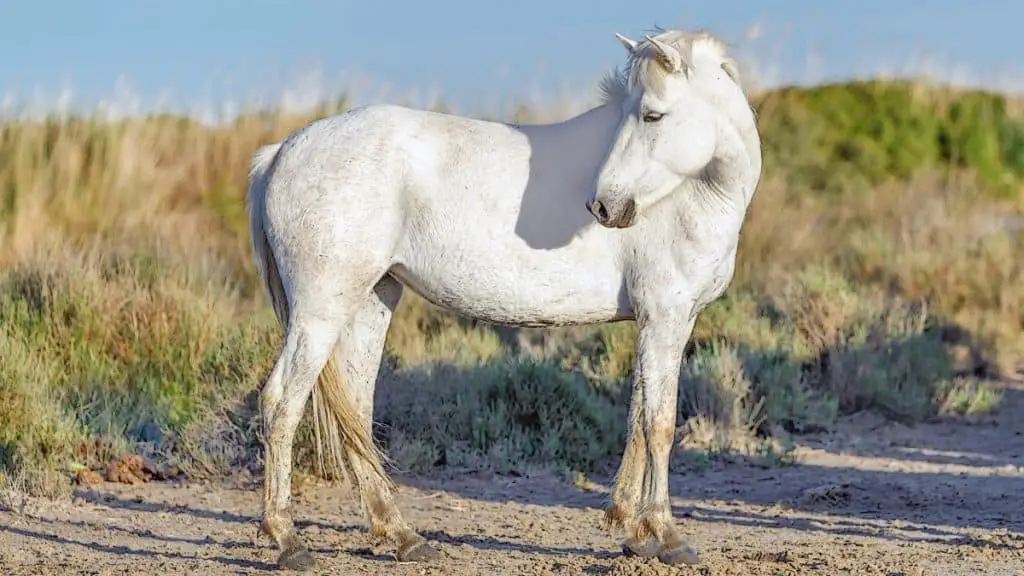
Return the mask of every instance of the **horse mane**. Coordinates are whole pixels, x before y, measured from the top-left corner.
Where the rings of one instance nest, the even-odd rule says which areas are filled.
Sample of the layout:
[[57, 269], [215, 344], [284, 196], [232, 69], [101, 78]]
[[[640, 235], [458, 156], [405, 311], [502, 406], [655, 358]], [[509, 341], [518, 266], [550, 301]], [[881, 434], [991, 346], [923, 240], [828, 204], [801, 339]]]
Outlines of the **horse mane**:
[[[617, 67], [605, 75], [599, 85], [602, 101], [606, 103], [620, 103], [625, 99], [631, 89], [637, 85], [653, 88], [663, 85], [668, 73], [656, 60], [657, 53], [652, 44], [645, 39], [638, 43], [635, 50], [629, 54], [626, 66], [621, 69]], [[728, 56], [728, 44], [710, 32], [703, 30], [692, 31], [666, 30], [655, 28], [652, 32], [652, 37], [675, 48], [678, 52], [684, 65], [688, 68], [693, 68], [694, 54], [703, 52], [712, 58], [721, 61], [721, 67], [736, 83], [740, 84], [738, 69], [734, 60]]]

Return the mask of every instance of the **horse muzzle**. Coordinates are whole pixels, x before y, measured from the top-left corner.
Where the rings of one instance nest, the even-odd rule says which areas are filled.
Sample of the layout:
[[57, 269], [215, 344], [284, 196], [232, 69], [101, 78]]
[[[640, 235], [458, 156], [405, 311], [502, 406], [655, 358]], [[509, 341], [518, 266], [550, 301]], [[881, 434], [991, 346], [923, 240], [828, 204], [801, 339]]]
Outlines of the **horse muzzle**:
[[630, 198], [618, 203], [613, 203], [609, 201], [595, 200], [586, 202], [586, 208], [602, 226], [609, 228], [627, 228], [633, 225], [636, 220], [636, 204], [634, 198]]

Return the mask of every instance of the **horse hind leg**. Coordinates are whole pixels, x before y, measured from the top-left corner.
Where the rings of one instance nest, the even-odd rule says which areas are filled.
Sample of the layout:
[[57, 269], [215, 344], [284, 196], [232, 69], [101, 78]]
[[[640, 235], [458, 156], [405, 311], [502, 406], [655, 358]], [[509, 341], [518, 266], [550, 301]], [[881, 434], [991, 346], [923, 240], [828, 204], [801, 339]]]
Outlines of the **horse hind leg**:
[[[362, 423], [368, 434], [372, 433], [374, 393], [387, 332], [395, 309], [399, 303], [403, 290], [403, 285], [389, 275], [380, 280], [354, 317], [346, 333], [338, 342], [338, 352], [342, 362], [346, 382]], [[395, 495], [389, 482], [374, 471], [374, 466], [348, 447], [346, 451], [347, 463], [359, 492], [363, 511], [369, 522], [372, 534], [394, 542], [397, 546], [397, 560], [404, 562], [431, 561], [440, 555], [404, 520], [396, 504]]]
[[281, 552], [278, 563], [282, 568], [300, 570], [310, 569], [315, 562], [307, 547], [295, 530], [289, 510], [292, 466], [292, 451], [295, 434], [307, 401], [321, 372], [330, 358], [339, 334], [341, 322], [326, 318], [321, 314], [309, 314], [297, 308], [291, 316], [282, 351], [261, 393], [261, 407], [264, 423], [265, 468], [263, 514], [260, 532], [267, 535], [276, 542]]

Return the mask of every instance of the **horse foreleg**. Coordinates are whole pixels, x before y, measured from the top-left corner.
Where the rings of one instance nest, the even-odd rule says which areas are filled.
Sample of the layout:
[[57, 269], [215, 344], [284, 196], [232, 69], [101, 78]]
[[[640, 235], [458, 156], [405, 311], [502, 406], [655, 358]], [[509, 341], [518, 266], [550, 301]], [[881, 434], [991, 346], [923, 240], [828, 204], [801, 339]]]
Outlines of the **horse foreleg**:
[[699, 563], [698, 555], [677, 530], [671, 510], [668, 481], [670, 456], [674, 442], [679, 379], [683, 349], [692, 332], [695, 320], [690, 315], [659, 309], [656, 314], [645, 315], [645, 319], [639, 325], [638, 368], [642, 380], [643, 396], [642, 425], [646, 442], [647, 464], [643, 482], [640, 527], [634, 537], [639, 538], [649, 534], [661, 542], [656, 555], [666, 564]]
[[261, 409], [264, 422], [265, 475], [264, 484], [263, 518], [259, 532], [267, 535], [276, 542], [281, 552], [278, 563], [282, 568], [302, 570], [312, 567], [314, 560], [306, 545], [296, 531], [289, 513], [293, 440], [306, 403], [321, 371], [330, 357], [339, 331], [338, 326], [313, 316], [296, 315], [290, 324], [282, 351], [263, 389], [261, 396]]
[[645, 470], [647, 466], [647, 443], [642, 419], [643, 409], [643, 380], [636, 370], [633, 382], [629, 413], [629, 425], [625, 450], [616, 477], [610, 505], [604, 515], [604, 525], [606, 529], [619, 528], [627, 532], [623, 550], [628, 554], [635, 554], [645, 557], [654, 556], [657, 552], [657, 542], [653, 541], [638, 522]]

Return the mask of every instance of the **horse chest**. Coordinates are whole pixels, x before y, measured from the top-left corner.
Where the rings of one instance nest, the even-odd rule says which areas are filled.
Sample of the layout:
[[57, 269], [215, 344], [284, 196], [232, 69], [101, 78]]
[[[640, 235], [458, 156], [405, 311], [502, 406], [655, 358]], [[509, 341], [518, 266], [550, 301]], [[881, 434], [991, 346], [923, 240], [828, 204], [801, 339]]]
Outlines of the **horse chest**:
[[701, 310], [725, 292], [733, 277], [735, 266], [735, 255], [724, 258], [716, 267], [705, 285], [705, 289], [699, 293], [696, 303]]
[[731, 281], [734, 273], [738, 241], [738, 235], [722, 227], [704, 227], [695, 225], [690, 228], [684, 239], [675, 242], [668, 255], [672, 262], [663, 261], [662, 267], [674, 270], [673, 277], [674, 291], [693, 305], [695, 314], [700, 312], [709, 304], [724, 293]]

